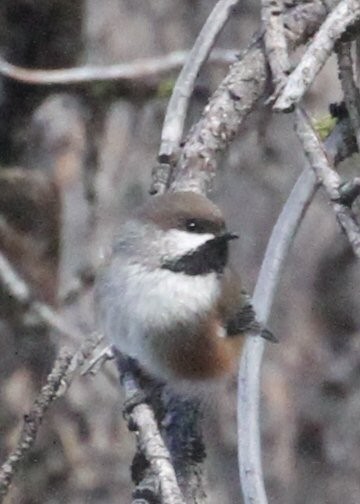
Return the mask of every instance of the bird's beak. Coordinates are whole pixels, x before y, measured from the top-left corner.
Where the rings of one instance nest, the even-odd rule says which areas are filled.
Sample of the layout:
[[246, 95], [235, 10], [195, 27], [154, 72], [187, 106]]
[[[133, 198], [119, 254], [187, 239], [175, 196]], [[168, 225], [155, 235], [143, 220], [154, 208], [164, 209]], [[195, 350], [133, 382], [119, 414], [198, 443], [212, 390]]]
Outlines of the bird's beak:
[[234, 239], [238, 239], [240, 237], [237, 234], [229, 232], [227, 232], [222, 235], [219, 237], [227, 241], [234, 240]]
[[210, 245], [214, 250], [217, 249], [221, 249], [227, 250], [227, 243], [232, 240], [237, 239], [240, 237], [236, 234], [229, 232], [225, 232], [225, 233], [218, 235], [213, 238], [209, 239], [206, 243], [205, 241], [205, 246], [209, 247]]

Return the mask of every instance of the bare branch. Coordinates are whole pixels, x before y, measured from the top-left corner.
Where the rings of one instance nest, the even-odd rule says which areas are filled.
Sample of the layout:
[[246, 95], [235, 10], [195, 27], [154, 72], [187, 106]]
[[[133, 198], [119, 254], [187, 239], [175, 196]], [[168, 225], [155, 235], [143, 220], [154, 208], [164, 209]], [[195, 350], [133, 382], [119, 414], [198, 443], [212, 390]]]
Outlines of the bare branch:
[[[174, 171], [172, 185], [177, 190], [191, 190], [205, 194], [211, 189], [217, 165], [216, 155], [219, 151], [223, 151], [233, 139], [244, 119], [253, 109], [259, 98], [264, 95], [267, 73], [266, 61], [261, 43], [257, 35], [254, 42], [242, 56], [241, 60], [233, 64], [228, 74], [210, 100], [203, 113], [202, 117], [191, 130], [182, 150], [180, 159]], [[293, 46], [303, 41], [304, 33], [310, 37], [327, 15], [327, 8], [321, 0], [315, 0], [310, 4], [306, 6], [306, 14], [302, 22], [298, 23], [300, 16], [304, 14], [304, 6], [300, 6], [289, 10], [286, 16], [286, 35], [291, 38]]]
[[265, 91], [266, 73], [266, 66], [264, 54], [258, 43], [254, 48], [249, 51], [240, 62], [233, 65], [228, 75], [221, 84], [206, 107], [200, 120], [192, 129], [182, 151], [174, 176], [173, 186], [178, 190], [189, 190], [206, 194], [211, 188], [217, 165], [216, 155], [218, 151], [224, 150], [234, 137], [242, 121], [253, 108], [256, 102]]
[[299, 109], [297, 112], [297, 119], [296, 130], [304, 149], [305, 154], [318, 180], [324, 188], [329, 197], [338, 221], [341, 227], [347, 236], [355, 254], [360, 258], [360, 227], [351, 209], [340, 202], [341, 198], [340, 188], [343, 182], [337, 172], [331, 166], [325, 152], [321, 142], [313, 128], [310, 120], [304, 110]]
[[351, 42], [340, 42], [337, 46], [337, 50], [339, 73], [341, 83], [344, 95], [345, 102], [354, 131], [356, 138], [358, 147], [360, 148], [360, 93], [354, 79], [354, 74], [353, 63], [351, 53]]
[[[261, 461], [259, 423], [259, 397], [261, 364], [264, 348], [264, 339], [249, 337], [246, 342], [244, 351], [242, 356], [238, 384], [238, 430], [240, 475], [245, 504], [263, 504], [267, 503]], [[305, 212], [311, 201], [315, 190], [315, 178], [310, 170], [306, 170], [302, 174], [295, 185], [273, 229], [267, 248], [253, 296], [253, 302], [254, 308], [260, 321], [266, 324], [268, 319], [279, 279], [281, 270], [294, 237]]]
[[230, 16], [231, 10], [240, 0], [218, 0], [214, 8], [202, 28], [177, 79], [175, 86], [168, 104], [162, 132], [160, 149], [159, 150], [159, 161], [162, 163], [171, 163], [178, 150], [183, 133], [184, 124], [187, 112], [189, 101], [194, 88], [195, 80], [202, 66], [206, 60], [215, 41], [221, 30]]
[[24, 424], [22, 432], [15, 448], [0, 469], [0, 504], [3, 498], [7, 493], [13, 478], [21, 462], [32, 446], [36, 438], [39, 429], [45, 414], [51, 403], [65, 394], [79, 370], [79, 369], [89, 357], [102, 340], [102, 336], [98, 334], [93, 334], [88, 337], [83, 336], [83, 343], [77, 351], [72, 355], [67, 350], [61, 349], [52, 369], [47, 378], [46, 384], [42, 389], [29, 413], [24, 416]]
[[284, 25], [284, 0], [262, 0], [262, 20], [265, 31], [264, 35], [265, 49], [267, 57], [271, 70], [275, 89], [274, 92], [275, 96], [279, 92], [285, 83], [285, 80], [289, 73], [290, 69], [290, 65], [288, 55], [288, 51]]
[[3, 498], [7, 493], [15, 473], [19, 465], [32, 446], [35, 440], [44, 415], [52, 402], [57, 399], [58, 395], [59, 389], [71, 363], [71, 355], [67, 352], [62, 352], [55, 362], [53, 369], [47, 378], [47, 381], [33, 405], [29, 413], [24, 416], [24, 423], [22, 431], [16, 447], [7, 459], [0, 469], [0, 503], [3, 502]]
[[298, 103], [308, 89], [330, 55], [336, 42], [349, 25], [353, 24], [360, 16], [360, 5], [358, 0], [342, 0], [328, 16], [316, 34], [296, 68], [291, 74], [288, 79], [284, 89], [274, 105], [274, 110], [279, 111], [290, 111], [296, 103]]
[[23, 430], [16, 447], [0, 470], [0, 496], [6, 495], [14, 475], [21, 461], [34, 443], [39, 428], [45, 413], [52, 402], [65, 393], [71, 383], [79, 368], [89, 356], [102, 339], [101, 335], [92, 335], [87, 338], [69, 325], [49, 306], [36, 300], [33, 296], [29, 287], [16, 272], [4, 255], [0, 251], [0, 283], [3, 288], [25, 313], [31, 311], [37, 314], [41, 321], [45, 323], [50, 329], [54, 329], [67, 337], [71, 342], [78, 341], [83, 341], [83, 343], [73, 356], [65, 350], [61, 351], [59, 356], [56, 360], [53, 369], [47, 378], [47, 383], [42, 389], [29, 414], [25, 416]]
[[[70, 84], [91, 82], [94, 81], [118, 81], [129, 82], [142, 80], [179, 69], [186, 62], [188, 55], [188, 51], [176, 51], [164, 56], [154, 58], [138, 59], [132, 62], [106, 66], [87, 66], [78, 68], [74, 68], [53, 70], [34, 70], [13, 65], [0, 57], [0, 74], [4, 76], [27, 84], [38, 85]], [[214, 64], [227, 65], [233, 63], [236, 59], [235, 51], [231, 50], [215, 49], [210, 55], [209, 62]]]
[[[249, 337], [246, 342], [244, 351], [242, 356], [238, 382], [238, 432], [240, 477], [245, 504], [266, 504], [267, 500], [264, 485], [262, 469], [260, 447], [259, 416], [261, 365], [264, 348], [264, 339]], [[307, 168], [301, 174], [279, 216], [271, 235], [265, 254], [253, 297], [253, 304], [260, 321], [267, 324], [271, 308], [283, 265], [299, 225], [315, 193], [317, 182], [314, 173]], [[343, 119], [336, 126], [325, 142], [325, 146], [330, 159], [339, 162], [353, 153], [355, 149], [354, 142], [349, 143], [346, 138], [351, 135], [351, 128], [348, 119]]]

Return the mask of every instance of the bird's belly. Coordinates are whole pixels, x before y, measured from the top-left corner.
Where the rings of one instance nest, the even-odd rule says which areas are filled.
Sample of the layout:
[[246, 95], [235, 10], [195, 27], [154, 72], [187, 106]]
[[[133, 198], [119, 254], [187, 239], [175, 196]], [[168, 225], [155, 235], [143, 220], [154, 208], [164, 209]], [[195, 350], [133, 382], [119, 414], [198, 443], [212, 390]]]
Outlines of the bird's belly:
[[142, 271], [136, 265], [124, 283], [122, 290], [123, 296], [118, 299], [112, 316], [108, 318], [114, 322], [108, 334], [120, 351], [136, 359], [153, 376], [173, 384], [183, 380], [199, 382], [224, 376], [235, 369], [242, 338], [224, 338], [224, 330], [211, 314], [219, 295], [219, 281], [215, 273], [196, 277], [164, 270], [150, 271]]
[[243, 343], [243, 338], [226, 338], [219, 336], [220, 325], [201, 322], [190, 327], [178, 325], [177, 329], [158, 332], [148, 332], [143, 340], [143, 344], [133, 355], [151, 375], [170, 384], [173, 388], [178, 389], [185, 384], [200, 384], [211, 380], [216, 381], [236, 371], [238, 359]]

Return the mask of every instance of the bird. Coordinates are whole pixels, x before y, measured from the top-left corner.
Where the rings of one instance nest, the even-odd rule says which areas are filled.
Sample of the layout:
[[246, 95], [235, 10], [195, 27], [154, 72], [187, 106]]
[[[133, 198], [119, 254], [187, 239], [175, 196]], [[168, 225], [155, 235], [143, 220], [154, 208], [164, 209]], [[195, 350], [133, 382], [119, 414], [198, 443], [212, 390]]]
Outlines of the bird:
[[106, 339], [122, 354], [136, 360], [142, 370], [150, 376], [178, 392], [201, 390], [224, 379], [236, 371], [246, 334], [258, 334], [269, 341], [277, 341], [272, 333], [258, 322], [249, 296], [243, 288], [239, 273], [231, 266], [229, 259], [229, 244], [239, 236], [228, 231], [221, 210], [206, 197], [191, 191], [178, 191], [155, 196], [137, 210], [120, 226], [109, 255], [97, 278], [95, 289], [95, 301], [98, 323]]

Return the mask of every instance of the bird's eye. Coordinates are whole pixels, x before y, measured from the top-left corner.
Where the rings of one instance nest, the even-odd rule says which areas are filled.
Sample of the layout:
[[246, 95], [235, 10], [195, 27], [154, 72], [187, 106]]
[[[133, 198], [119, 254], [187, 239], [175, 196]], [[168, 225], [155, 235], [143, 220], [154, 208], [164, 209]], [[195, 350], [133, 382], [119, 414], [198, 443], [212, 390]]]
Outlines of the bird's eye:
[[192, 219], [188, 219], [185, 224], [187, 231], [192, 232], [199, 232], [198, 225], [198, 223], [194, 220]]
[[206, 233], [210, 233], [216, 235], [222, 230], [223, 225], [221, 222], [220, 224], [204, 218], [196, 218], [192, 218], [186, 219], [181, 223], [181, 228], [183, 229], [185, 228], [188, 232], [202, 234]]

